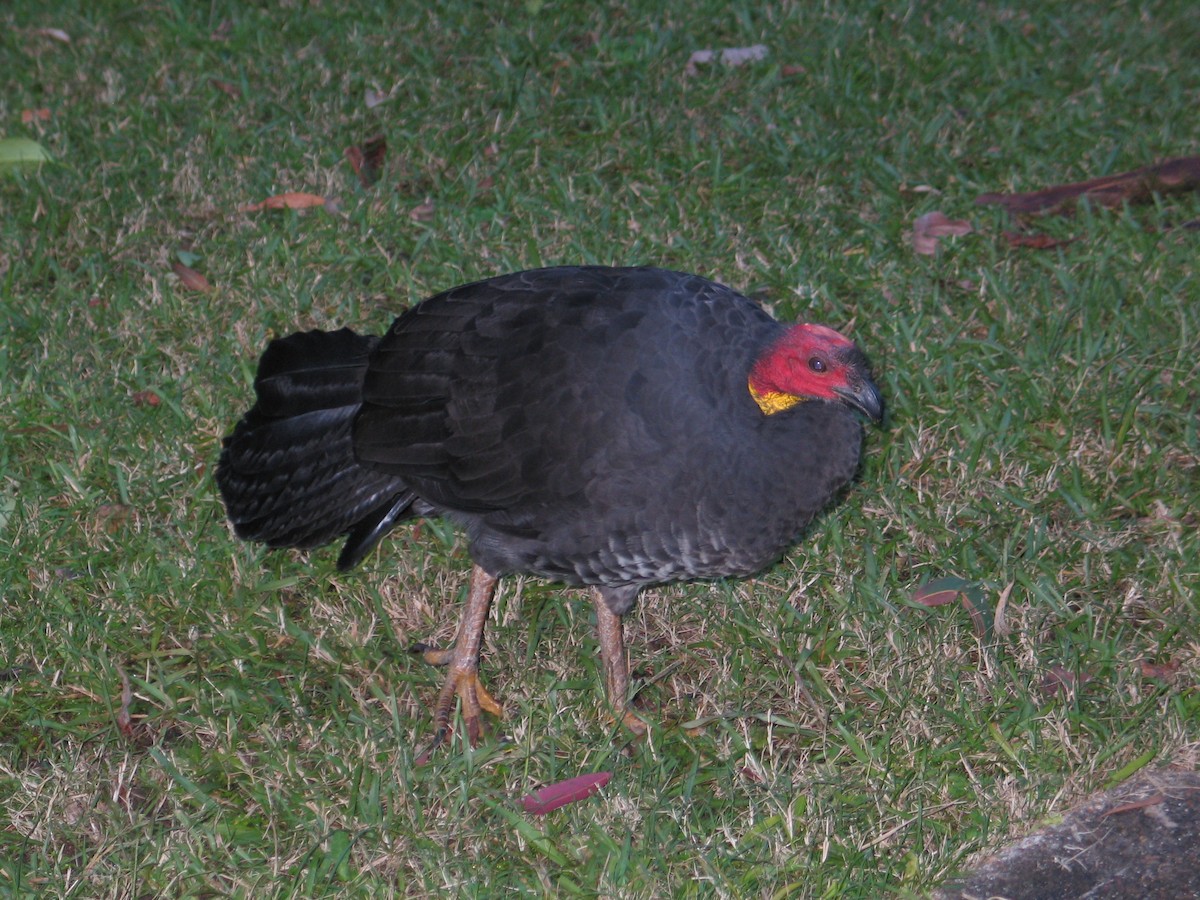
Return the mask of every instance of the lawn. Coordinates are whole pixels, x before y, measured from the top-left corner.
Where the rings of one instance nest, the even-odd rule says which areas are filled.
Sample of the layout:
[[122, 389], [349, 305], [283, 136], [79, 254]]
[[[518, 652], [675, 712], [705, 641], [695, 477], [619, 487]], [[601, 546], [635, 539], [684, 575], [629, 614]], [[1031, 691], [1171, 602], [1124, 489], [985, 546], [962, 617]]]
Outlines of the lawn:
[[[1145, 767], [1200, 765], [1200, 291], [1196, 193], [1023, 223], [1056, 246], [1014, 246], [1003, 235], [1023, 226], [975, 197], [1100, 177], [1200, 151], [1200, 21], [1190, 0], [1143, 3], [560, 3], [83, 3], [18, 1], [0, 10], [0, 138], [33, 138], [54, 162], [0, 170], [0, 896], [20, 897], [563, 896], [869, 897], [925, 894], [980, 855]], [[336, 551], [266, 552], [232, 537], [212, 478], [221, 440], [248, 405], [256, 358], [270, 337], [316, 327], [382, 332], [405, 306], [457, 282], [557, 263], [653, 264], [702, 273], [755, 297], [781, 318], [821, 321], [850, 333], [870, 356], [890, 411], [885, 428], [869, 430], [860, 480], [777, 565], [754, 579], [649, 590], [625, 623], [641, 704], [657, 722], [647, 743], [630, 748], [607, 718], [588, 595], [530, 578], [504, 580], [486, 635], [482, 673], [507, 710], [474, 751], [455, 742], [418, 767], [441, 674], [406, 652], [414, 640], [450, 640], [471, 567], [461, 535], [439, 521], [404, 526], [356, 571], [337, 573]], [[614, 773], [601, 794], [540, 817], [524, 812], [520, 798], [547, 783], [598, 770]], [[913, 252], [913, 220], [935, 210], [974, 226], [926, 255]], [[973, 599], [930, 608], [913, 601], [925, 581], [954, 577]], [[687, 66], [693, 51], [761, 45], [762, 59]], [[382, 136], [373, 179], [360, 180], [344, 154]], [[311, 209], [251, 209], [285, 192], [325, 198]]]

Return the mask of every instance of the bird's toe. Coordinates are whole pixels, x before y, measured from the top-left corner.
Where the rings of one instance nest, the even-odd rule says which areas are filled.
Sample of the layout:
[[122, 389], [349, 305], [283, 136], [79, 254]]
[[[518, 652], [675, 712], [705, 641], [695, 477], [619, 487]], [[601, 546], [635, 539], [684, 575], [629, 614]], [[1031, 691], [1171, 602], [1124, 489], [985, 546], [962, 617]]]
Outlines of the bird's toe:
[[486, 712], [498, 718], [503, 718], [503, 709], [482, 684], [475, 667], [452, 664], [450, 669], [433, 710], [434, 734], [431, 744], [416, 760], [418, 765], [426, 763], [433, 752], [446, 741], [451, 733], [450, 723], [456, 698], [461, 702], [461, 713], [470, 745], [475, 747], [482, 738], [483, 730], [482, 712]]

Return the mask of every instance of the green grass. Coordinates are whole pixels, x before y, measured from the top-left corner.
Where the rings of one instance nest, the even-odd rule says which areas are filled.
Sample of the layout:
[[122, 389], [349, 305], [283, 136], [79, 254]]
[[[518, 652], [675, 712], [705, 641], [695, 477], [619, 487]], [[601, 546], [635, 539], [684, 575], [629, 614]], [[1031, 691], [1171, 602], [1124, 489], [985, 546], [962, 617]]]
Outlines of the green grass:
[[[1200, 147], [1200, 24], [1188, 0], [1145, 4], [824, 3], [476, 4], [431, 5], [15, 3], [0, 15], [6, 86], [0, 101], [0, 137], [35, 137], [57, 162], [0, 179], [0, 894], [20, 897], [510, 895], [870, 897], [929, 891], [969, 860], [1140, 765], [1196, 765], [1200, 728], [1200, 528], [1200, 297], [1195, 233], [1166, 228], [1200, 216], [1195, 196], [1036, 226], [1080, 240], [1049, 252], [1007, 248], [1002, 214], [972, 206], [976, 195], [1116, 173]], [[860, 485], [780, 564], [752, 581], [674, 586], [646, 594], [626, 626], [645, 705], [663, 724], [630, 756], [606, 720], [587, 596], [533, 580], [507, 579], [489, 625], [483, 669], [509, 716], [475, 752], [456, 745], [415, 769], [439, 675], [404, 653], [411, 640], [450, 638], [470, 567], [461, 538], [437, 523], [401, 531], [356, 573], [336, 574], [333, 552], [268, 554], [232, 539], [211, 478], [221, 439], [248, 404], [254, 361], [270, 336], [320, 326], [382, 331], [409, 302], [459, 282], [524, 267], [580, 262], [661, 264], [707, 274], [756, 296], [778, 313], [847, 328], [871, 356], [891, 411], [888, 429], [871, 431]], [[961, 605], [917, 610], [907, 600], [921, 581], [944, 574], [980, 584], [992, 610], [1007, 591], [1007, 629], [981, 640]], [[521, 813], [518, 798], [539, 785], [602, 768], [616, 773], [602, 795], [539, 819]], [[914, 256], [904, 234], [917, 215], [936, 208], [978, 226], [932, 259]], [[341, 153], [380, 132], [390, 148], [379, 184], [363, 191]], [[767, 44], [763, 63], [683, 74], [693, 49]], [[237, 213], [237, 208], [286, 190], [338, 197], [339, 211]], [[180, 251], [216, 286], [209, 295], [186, 291], [170, 271]], [[1055, 665], [1076, 674], [1078, 690], [1051, 695], [1041, 684]], [[119, 727], [123, 675], [132, 686], [132, 728]], [[1179, 664], [1172, 679], [1146, 677], [1139, 661]], [[20, 111], [44, 107], [49, 121], [22, 125]], [[368, 109], [368, 87], [391, 99]]]

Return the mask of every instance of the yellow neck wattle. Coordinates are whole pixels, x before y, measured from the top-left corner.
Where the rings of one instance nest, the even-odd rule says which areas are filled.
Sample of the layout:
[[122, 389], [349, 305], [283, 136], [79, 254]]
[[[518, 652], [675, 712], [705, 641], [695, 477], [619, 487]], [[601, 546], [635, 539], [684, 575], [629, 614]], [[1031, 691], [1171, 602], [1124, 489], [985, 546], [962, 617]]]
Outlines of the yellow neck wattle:
[[782, 392], [770, 391], [761, 392], [757, 390], [753, 383], [749, 383], [749, 392], [756, 403], [765, 415], [771, 415], [791, 408], [801, 402], [804, 398]]

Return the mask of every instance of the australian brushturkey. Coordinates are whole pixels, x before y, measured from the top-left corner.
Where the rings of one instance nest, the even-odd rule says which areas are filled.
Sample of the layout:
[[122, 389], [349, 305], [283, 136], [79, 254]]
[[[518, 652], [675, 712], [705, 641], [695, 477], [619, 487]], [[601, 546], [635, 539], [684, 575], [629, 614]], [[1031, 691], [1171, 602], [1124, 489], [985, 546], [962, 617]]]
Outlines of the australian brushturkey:
[[611, 704], [635, 733], [646, 727], [627, 707], [629, 684], [621, 620], [643, 586], [678, 580], [749, 575], [772, 563], [857, 471], [863, 434], [857, 411], [878, 421], [883, 406], [864, 357], [851, 341], [823, 325], [781, 325], [746, 297], [702, 277], [650, 268], [560, 267], [521, 272], [453, 288], [407, 310], [382, 338], [341, 331], [299, 333], [271, 342], [261, 359], [255, 385], [257, 401], [224, 443], [216, 478], [238, 536], [277, 547], [314, 548], [346, 535], [338, 567], [354, 566], [398, 523], [414, 516], [445, 516], [466, 530], [474, 566], [466, 609], [452, 650], [425, 649], [425, 659], [450, 668], [435, 708], [435, 745], [445, 738], [457, 694], [471, 742], [479, 736], [480, 709], [501, 713], [478, 679], [478, 660], [485, 621], [498, 576], [523, 572], [593, 589], [606, 687]]

